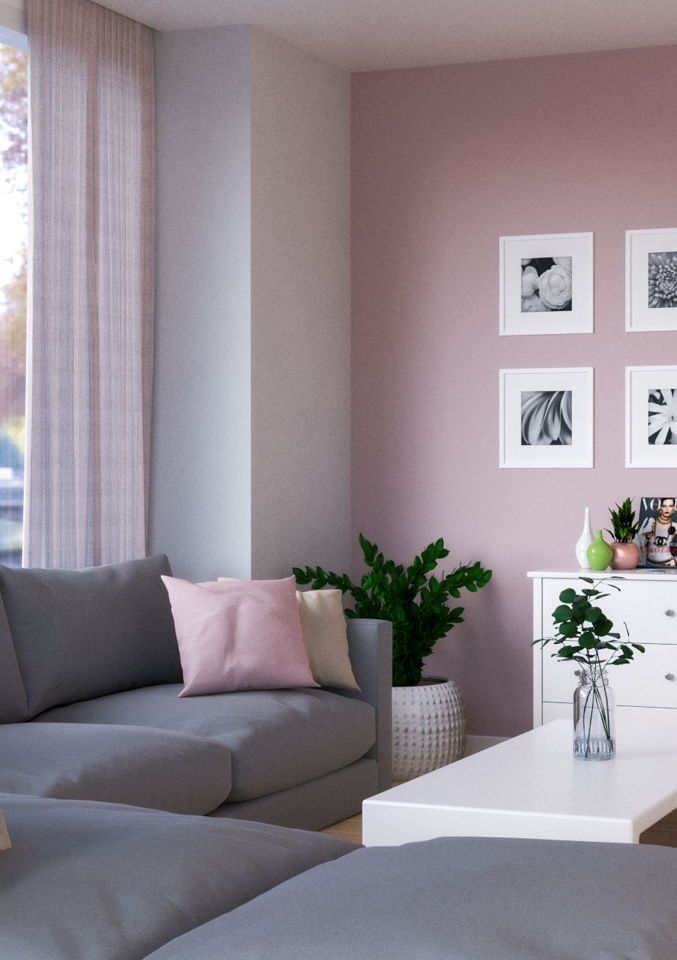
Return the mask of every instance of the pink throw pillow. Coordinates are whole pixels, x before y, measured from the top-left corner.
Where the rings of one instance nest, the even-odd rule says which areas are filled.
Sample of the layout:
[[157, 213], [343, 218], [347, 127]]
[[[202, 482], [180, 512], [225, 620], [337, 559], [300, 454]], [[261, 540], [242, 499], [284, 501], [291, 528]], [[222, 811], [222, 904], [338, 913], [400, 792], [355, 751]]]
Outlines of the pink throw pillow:
[[263, 581], [234, 580], [194, 584], [178, 578], [163, 576], [163, 581], [168, 592], [177, 635], [184, 682], [180, 697], [243, 690], [306, 687], [318, 687], [313, 678], [303, 640], [294, 579]]

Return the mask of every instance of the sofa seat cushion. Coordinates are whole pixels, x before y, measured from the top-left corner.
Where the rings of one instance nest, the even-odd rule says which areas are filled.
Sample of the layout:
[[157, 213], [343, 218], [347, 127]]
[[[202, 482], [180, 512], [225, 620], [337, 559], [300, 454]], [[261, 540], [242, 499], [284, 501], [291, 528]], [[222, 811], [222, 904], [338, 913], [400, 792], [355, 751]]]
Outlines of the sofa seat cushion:
[[133, 690], [50, 710], [35, 719], [45, 721], [139, 725], [182, 732], [218, 741], [228, 747], [232, 756], [232, 788], [228, 801], [240, 801], [262, 796], [307, 782], [344, 767], [360, 758], [373, 746], [375, 739], [375, 717], [373, 708], [367, 703], [323, 690], [292, 690], [246, 691], [178, 699], [181, 685], [175, 684]]
[[353, 845], [329, 836], [254, 823], [185, 816], [117, 805], [65, 800], [0, 796], [0, 804], [14, 846], [0, 854], [0, 956], [5, 960], [138, 960], [177, 936], [240, 905], [298, 873], [353, 851]]
[[137, 726], [66, 723], [22, 723], [0, 725], [0, 792], [53, 798], [107, 801], [187, 814], [206, 814], [222, 804], [230, 791], [230, 753], [224, 745], [216, 741], [174, 732]]
[[169, 943], [145, 960], [318, 960], [484, 960], [673, 960], [677, 954], [677, 850], [650, 845], [462, 837], [359, 850], [331, 864], [319, 866], [280, 885], [234, 911]]

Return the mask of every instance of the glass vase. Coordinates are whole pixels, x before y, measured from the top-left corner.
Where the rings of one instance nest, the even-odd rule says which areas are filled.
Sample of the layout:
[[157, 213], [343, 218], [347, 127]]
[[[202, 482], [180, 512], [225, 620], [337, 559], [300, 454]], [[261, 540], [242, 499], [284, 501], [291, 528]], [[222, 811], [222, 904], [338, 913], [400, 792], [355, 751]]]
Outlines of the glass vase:
[[606, 671], [593, 669], [589, 671], [582, 669], [578, 671], [579, 685], [574, 692], [573, 707], [574, 733], [574, 756], [579, 759], [588, 760], [609, 760], [615, 756], [615, 724], [613, 692], [610, 687]]

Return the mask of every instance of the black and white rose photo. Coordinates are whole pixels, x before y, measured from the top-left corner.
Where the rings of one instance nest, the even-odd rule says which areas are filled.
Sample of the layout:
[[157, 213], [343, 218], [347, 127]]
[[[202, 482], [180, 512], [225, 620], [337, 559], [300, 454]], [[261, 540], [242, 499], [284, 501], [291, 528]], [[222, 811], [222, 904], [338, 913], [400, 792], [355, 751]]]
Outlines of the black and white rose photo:
[[677, 444], [677, 389], [665, 389], [649, 389], [648, 394], [648, 444], [653, 445], [662, 445]]
[[648, 305], [649, 309], [677, 308], [677, 251], [668, 252], [648, 253]]
[[521, 313], [535, 312], [572, 311], [572, 257], [555, 257], [553, 258], [541, 258], [521, 259]]
[[521, 446], [572, 446], [572, 390], [557, 391], [540, 391], [521, 391]]

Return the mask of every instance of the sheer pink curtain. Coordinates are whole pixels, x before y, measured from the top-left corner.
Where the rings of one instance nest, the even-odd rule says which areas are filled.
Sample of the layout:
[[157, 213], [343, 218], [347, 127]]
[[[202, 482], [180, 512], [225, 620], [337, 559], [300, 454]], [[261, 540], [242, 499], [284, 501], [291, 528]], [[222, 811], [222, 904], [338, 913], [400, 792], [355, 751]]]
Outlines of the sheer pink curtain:
[[86, 0], [28, 0], [31, 180], [28, 336], [27, 423], [24, 565], [79, 567], [143, 556], [145, 552], [149, 459], [154, 275], [154, 97], [152, 33], [148, 28]]

